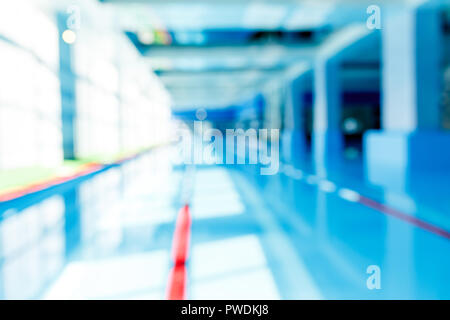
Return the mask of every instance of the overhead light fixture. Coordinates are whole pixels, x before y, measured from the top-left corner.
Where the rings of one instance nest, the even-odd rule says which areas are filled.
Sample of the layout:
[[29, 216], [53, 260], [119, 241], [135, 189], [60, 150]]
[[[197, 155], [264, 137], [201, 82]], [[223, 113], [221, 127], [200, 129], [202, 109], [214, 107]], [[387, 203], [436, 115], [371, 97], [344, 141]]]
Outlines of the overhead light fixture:
[[155, 36], [153, 31], [139, 31], [137, 34], [137, 35], [139, 42], [145, 45], [150, 45], [154, 43], [155, 41]]
[[62, 33], [62, 37], [63, 41], [67, 43], [68, 44], [73, 44], [76, 40], [76, 33], [73, 31], [69, 29], [67, 29]]

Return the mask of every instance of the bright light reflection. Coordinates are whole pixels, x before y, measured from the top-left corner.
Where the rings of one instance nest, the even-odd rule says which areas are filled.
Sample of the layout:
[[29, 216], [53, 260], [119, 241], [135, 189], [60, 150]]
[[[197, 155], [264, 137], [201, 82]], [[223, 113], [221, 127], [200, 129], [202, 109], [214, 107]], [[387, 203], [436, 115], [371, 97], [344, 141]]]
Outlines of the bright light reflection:
[[62, 34], [62, 39], [68, 44], [73, 44], [76, 40], [76, 35], [74, 31], [67, 29]]
[[273, 278], [269, 269], [260, 243], [257, 237], [253, 235], [249, 235], [195, 245], [192, 252], [191, 268], [192, 286], [192, 299], [218, 299], [222, 298], [245, 299], [279, 299], [279, 294]]
[[319, 183], [319, 188], [323, 191], [330, 193], [335, 192], [336, 190], [336, 185], [330, 181], [324, 180]]
[[228, 299], [245, 300], [276, 300], [280, 299], [279, 294], [270, 271], [267, 267], [264, 267], [259, 269], [247, 271], [243, 271], [235, 274], [199, 283], [193, 284], [192, 289], [192, 299], [224, 300]]
[[352, 190], [343, 188], [344, 189], [339, 190], [338, 194], [339, 194], [340, 197], [351, 202], [358, 202], [360, 199], [360, 195], [356, 192]]
[[214, 217], [236, 215], [244, 213], [245, 207], [238, 194], [231, 179], [226, 171], [222, 169], [207, 169], [196, 172], [194, 191], [192, 203], [192, 213], [194, 218], [210, 218]]
[[[155, 252], [131, 255], [109, 259], [93, 261], [82, 261], [69, 264], [64, 270], [61, 275], [54, 283], [44, 295], [44, 299], [112, 299], [138, 295], [145, 296], [146, 292], [153, 293], [149, 296], [163, 298], [169, 265], [169, 257], [167, 251], [155, 251]], [[159, 289], [159, 294], [153, 294]]]

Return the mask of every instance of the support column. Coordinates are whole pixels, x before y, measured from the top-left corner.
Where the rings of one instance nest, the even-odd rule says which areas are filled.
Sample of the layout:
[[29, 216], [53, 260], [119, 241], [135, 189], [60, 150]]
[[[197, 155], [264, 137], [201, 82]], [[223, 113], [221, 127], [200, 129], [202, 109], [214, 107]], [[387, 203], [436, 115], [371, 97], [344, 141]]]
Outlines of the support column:
[[377, 43], [377, 33], [370, 30], [365, 25], [359, 24], [352, 24], [338, 31], [328, 38], [326, 42], [321, 46], [315, 62], [314, 71], [314, 90], [315, 98], [313, 114], [314, 118], [312, 144], [313, 153], [316, 170], [319, 175], [326, 175], [326, 169], [331, 164], [336, 164], [341, 159], [343, 148], [343, 135], [340, 127], [342, 103], [341, 92], [341, 64], [344, 59], [353, 59], [365, 54]]
[[62, 13], [57, 15], [59, 35], [59, 54], [60, 58], [59, 75], [60, 80], [61, 102], [62, 131], [64, 159], [68, 159], [70, 160], [75, 159], [75, 129], [76, 107], [76, 96], [75, 92], [76, 84], [76, 77], [72, 70], [73, 63], [72, 50], [71, 45], [63, 41], [61, 35], [67, 28], [67, 15]]
[[343, 137], [340, 129], [341, 109], [342, 105], [341, 100], [340, 71], [339, 59], [331, 58], [321, 58], [316, 62], [315, 69], [315, 76], [314, 87], [315, 97], [313, 127], [313, 153], [318, 172], [328, 161], [335, 161], [342, 151], [343, 143]]
[[281, 90], [279, 87], [274, 84], [268, 88], [264, 94], [265, 105], [264, 114], [264, 128], [271, 129], [280, 129], [282, 120], [281, 113], [281, 106], [283, 102]]
[[366, 133], [364, 142], [365, 152], [365, 159], [368, 176], [372, 182], [385, 185], [390, 184], [394, 181], [404, 181], [411, 172], [419, 170], [445, 168], [450, 167], [450, 148], [446, 148], [450, 143], [450, 135], [440, 129], [441, 63], [441, 30], [439, 6], [432, 1], [427, 0], [425, 4], [403, 7], [387, 7], [382, 37], [383, 41], [383, 74], [382, 131], [374, 131]]
[[282, 136], [282, 147], [283, 157], [287, 162], [294, 163], [301, 160], [305, 157], [306, 149], [306, 140], [304, 112], [304, 97], [306, 84], [310, 77], [306, 75], [304, 77], [303, 75], [289, 84], [287, 88], [284, 117], [284, 128]]
[[395, 10], [388, 15], [385, 29], [383, 33], [383, 59], [384, 63], [383, 82], [383, 90], [384, 94], [382, 123], [385, 130], [398, 131], [430, 130], [439, 129], [439, 122], [440, 108], [439, 103], [441, 91], [441, 35], [440, 14], [437, 7], [423, 6], [418, 8], [402, 8]]

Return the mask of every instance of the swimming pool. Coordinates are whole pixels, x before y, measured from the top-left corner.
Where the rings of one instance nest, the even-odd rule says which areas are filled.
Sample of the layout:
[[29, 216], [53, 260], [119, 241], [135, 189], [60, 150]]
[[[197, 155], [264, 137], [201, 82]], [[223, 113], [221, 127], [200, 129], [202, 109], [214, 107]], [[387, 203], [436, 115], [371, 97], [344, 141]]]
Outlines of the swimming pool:
[[[190, 202], [192, 221], [190, 257], [187, 266], [187, 299], [450, 299], [450, 242], [445, 233], [449, 231], [445, 179], [440, 190], [431, 192], [423, 177], [424, 191], [417, 196], [372, 185], [365, 180], [361, 169], [353, 163], [344, 170], [329, 171], [326, 177], [316, 174], [309, 165], [295, 167], [283, 164], [278, 175], [262, 176], [256, 173], [258, 168], [249, 166], [200, 166], [195, 169]], [[170, 270], [172, 266], [170, 254], [175, 220], [181, 204], [184, 168], [172, 167], [165, 151], [157, 151], [49, 191], [0, 205], [0, 298], [9, 299], [164, 299]], [[373, 282], [374, 271], [379, 278]], [[437, 229], [426, 229], [429, 224]]]

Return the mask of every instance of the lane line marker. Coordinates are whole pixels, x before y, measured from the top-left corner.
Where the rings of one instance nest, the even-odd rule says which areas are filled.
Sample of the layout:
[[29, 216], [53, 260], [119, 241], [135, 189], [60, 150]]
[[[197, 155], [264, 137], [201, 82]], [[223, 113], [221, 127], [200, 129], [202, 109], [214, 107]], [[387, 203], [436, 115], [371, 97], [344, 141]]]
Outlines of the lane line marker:
[[[306, 182], [307, 184], [312, 185], [318, 183], [318, 187], [323, 191], [330, 193], [337, 192], [339, 197], [348, 201], [361, 204], [365, 206], [376, 210], [381, 213], [391, 216], [430, 232], [450, 240], [450, 232], [440, 227], [403, 212], [374, 200], [361, 195], [357, 192], [350, 189], [344, 188], [337, 189], [336, 185], [332, 182], [327, 180], [321, 180], [318, 176], [312, 175], [308, 175]], [[293, 168], [288, 171], [294, 172], [297, 170], [303, 174], [301, 170]], [[287, 176], [294, 177], [286, 173]]]
[[316, 184], [320, 181], [320, 178], [314, 175], [308, 175], [307, 179], [306, 180], [307, 183], [311, 185]]
[[323, 180], [319, 182], [319, 188], [323, 191], [330, 193], [332, 193], [336, 192], [337, 188], [335, 184], [332, 182], [327, 180]]
[[338, 195], [342, 198], [348, 201], [353, 202], [359, 202], [360, 198], [360, 194], [352, 190], [344, 188], [342, 188], [338, 191]]
[[392, 216], [397, 218], [403, 221], [414, 225], [417, 227], [425, 230], [440, 236], [450, 240], [450, 232], [444, 229], [405, 213], [368, 198], [361, 196], [359, 202], [360, 203], [366, 206], [376, 210], [386, 215]]

